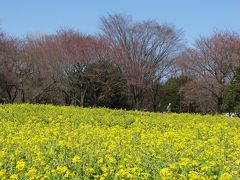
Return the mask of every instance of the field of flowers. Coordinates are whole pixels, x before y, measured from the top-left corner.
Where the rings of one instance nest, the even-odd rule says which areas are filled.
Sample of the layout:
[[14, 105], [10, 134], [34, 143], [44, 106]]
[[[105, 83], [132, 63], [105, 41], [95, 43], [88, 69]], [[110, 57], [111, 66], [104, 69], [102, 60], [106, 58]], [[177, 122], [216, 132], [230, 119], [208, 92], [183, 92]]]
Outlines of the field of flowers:
[[65, 107], [57, 107], [49, 105], [0, 105], [0, 179], [238, 179], [240, 167], [240, 119], [221, 116], [208, 116], [185, 114], [150, 113], [146, 112], [89, 108]]

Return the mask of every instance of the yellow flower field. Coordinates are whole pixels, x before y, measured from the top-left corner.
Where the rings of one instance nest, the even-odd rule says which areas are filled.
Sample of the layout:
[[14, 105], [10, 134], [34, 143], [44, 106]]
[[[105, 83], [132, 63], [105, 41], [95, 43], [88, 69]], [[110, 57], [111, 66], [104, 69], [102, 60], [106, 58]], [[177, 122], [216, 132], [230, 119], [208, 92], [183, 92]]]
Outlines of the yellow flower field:
[[240, 179], [240, 118], [230, 118], [218, 115], [214, 116], [208, 116], [185, 114], [150, 113], [146, 112], [89, 108], [65, 107], [57, 107], [49, 105], [8, 105], [0, 106], [0, 179], [225, 179]]

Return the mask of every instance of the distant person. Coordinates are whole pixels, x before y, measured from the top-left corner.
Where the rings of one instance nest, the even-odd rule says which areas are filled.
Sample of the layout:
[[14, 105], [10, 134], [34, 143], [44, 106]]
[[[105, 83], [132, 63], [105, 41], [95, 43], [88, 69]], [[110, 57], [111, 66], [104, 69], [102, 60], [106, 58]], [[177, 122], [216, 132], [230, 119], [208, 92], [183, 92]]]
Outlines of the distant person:
[[166, 112], [171, 112], [171, 103], [169, 103], [166, 109], [168, 111]]

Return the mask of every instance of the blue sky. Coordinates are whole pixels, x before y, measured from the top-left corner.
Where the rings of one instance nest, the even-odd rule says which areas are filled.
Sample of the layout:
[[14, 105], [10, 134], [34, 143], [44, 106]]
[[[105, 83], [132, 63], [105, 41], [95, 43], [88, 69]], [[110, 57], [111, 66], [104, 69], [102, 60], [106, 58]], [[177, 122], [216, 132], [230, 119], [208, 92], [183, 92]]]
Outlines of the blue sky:
[[200, 35], [208, 35], [215, 30], [232, 30], [240, 33], [240, 0], [158, 0], [0, 0], [0, 29], [14, 36], [20, 37], [29, 33], [52, 33], [61, 28], [68, 27], [73, 28], [84, 33], [94, 34], [99, 32], [100, 17], [108, 14], [109, 13], [120, 13], [132, 16], [134, 20], [141, 20], [152, 19], [156, 20], [160, 23], [168, 23], [174, 25], [178, 28], [182, 28], [184, 32], [186, 41], [191, 44]]

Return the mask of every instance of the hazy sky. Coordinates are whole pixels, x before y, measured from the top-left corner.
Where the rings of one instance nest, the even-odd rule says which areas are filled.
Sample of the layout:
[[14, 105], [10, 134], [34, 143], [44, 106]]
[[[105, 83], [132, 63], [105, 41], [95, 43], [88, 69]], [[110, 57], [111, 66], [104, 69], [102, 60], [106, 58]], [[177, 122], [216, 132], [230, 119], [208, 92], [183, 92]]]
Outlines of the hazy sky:
[[30, 32], [39, 33], [53, 33], [57, 30], [64, 27], [70, 27], [85, 33], [93, 34], [99, 32], [100, 17], [108, 14], [109, 13], [120, 13], [132, 16], [134, 20], [141, 20], [152, 19], [156, 20], [160, 23], [168, 23], [184, 30], [185, 38], [190, 44], [200, 35], [207, 35], [217, 29], [224, 30], [232, 30], [240, 33], [240, 0], [156, 0], [0, 0], [0, 29], [11, 35], [20, 37]]

